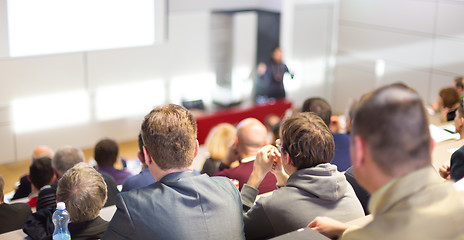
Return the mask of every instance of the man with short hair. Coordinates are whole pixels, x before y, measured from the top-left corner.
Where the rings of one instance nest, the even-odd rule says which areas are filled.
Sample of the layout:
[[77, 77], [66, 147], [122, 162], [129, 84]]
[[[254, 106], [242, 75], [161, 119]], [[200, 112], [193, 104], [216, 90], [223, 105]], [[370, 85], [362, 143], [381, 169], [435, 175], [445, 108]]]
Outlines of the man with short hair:
[[[342, 172], [347, 170], [351, 166], [350, 153], [349, 151], [350, 147], [350, 140], [349, 135], [345, 134], [337, 133], [332, 133], [334, 139], [335, 145], [335, 150], [333, 159], [331, 163], [337, 166], [337, 169]], [[309, 98], [303, 103], [302, 112], [311, 112], [315, 114], [321, 118], [328, 127], [330, 127], [332, 112], [330, 104], [324, 99], [315, 97], [316, 98]]]
[[119, 157], [119, 149], [118, 145], [113, 139], [106, 138], [99, 141], [96, 145], [94, 151], [94, 157], [98, 165], [98, 171], [108, 174], [112, 177], [117, 185], [122, 185], [125, 179], [133, 175], [126, 169], [115, 169], [114, 165]]
[[[260, 121], [254, 118], [248, 118], [241, 121], [237, 126], [237, 130], [236, 137], [233, 143], [229, 148], [225, 159], [221, 163], [220, 168], [228, 168], [215, 174], [215, 176], [224, 176], [230, 179], [237, 180], [239, 185], [239, 190], [241, 190], [244, 184], [246, 184], [252, 171], [255, 158], [258, 151], [267, 144], [267, 129]], [[260, 194], [272, 191], [276, 189], [276, 180], [274, 174], [268, 173], [261, 184], [258, 189]], [[229, 168], [234, 161], [241, 162], [238, 166], [233, 168]]]
[[[86, 161], [84, 155], [81, 149], [76, 147], [70, 146], [66, 146], [57, 150], [56, 154], [52, 160], [52, 166], [55, 172], [57, 179], [60, 179], [67, 170], [71, 168], [78, 163]], [[37, 210], [51, 208], [56, 208], [56, 192], [58, 183], [56, 180], [55, 183], [44, 187], [42, 189], [39, 193], [37, 201]], [[108, 192], [108, 198], [105, 206], [115, 205], [114, 204], [116, 196], [119, 192], [113, 180], [110, 175], [105, 174], [101, 174], [106, 183]]]
[[36, 207], [37, 195], [42, 188], [43, 187], [54, 182], [55, 180], [55, 175], [51, 163], [51, 159], [48, 157], [40, 157], [42, 158], [35, 159], [32, 163], [29, 169], [29, 177], [32, 187], [32, 191], [36, 196], [32, 197], [27, 203], [33, 208]]
[[170, 104], [157, 107], [145, 116], [142, 125], [143, 150], [145, 161], [156, 182], [146, 187], [119, 194], [116, 202], [117, 209], [102, 239], [243, 239], [243, 224], [241, 204], [239, 192], [229, 179], [218, 177], [210, 177], [206, 174], [196, 175], [192, 170], [192, 162], [198, 151], [197, 128], [195, 120], [189, 110], [177, 105]]
[[[293, 231], [303, 227], [316, 216], [323, 214], [342, 221], [349, 221], [364, 216], [363, 210], [350, 185], [342, 174], [338, 172], [335, 165], [330, 164], [334, 151], [334, 142], [331, 132], [321, 119], [313, 113], [300, 113], [284, 119], [281, 126], [281, 138], [278, 144], [280, 152], [273, 146], [267, 146], [261, 149], [257, 154], [252, 173], [247, 183], [241, 191], [242, 200], [244, 209], [248, 210], [244, 216], [246, 239], [266, 239]], [[277, 177], [279, 189], [275, 190], [270, 197], [262, 197], [254, 204], [258, 192], [257, 189], [264, 177], [270, 171]]]
[[[22, 198], [28, 197], [32, 190], [31, 187], [31, 182], [29, 181], [28, 174], [24, 174], [20, 179], [18, 188], [16, 190], [14, 195], [11, 200], [14, 200]], [[32, 159], [32, 161], [39, 158], [44, 157], [48, 157], [53, 160], [54, 153], [53, 151], [50, 147], [42, 145], [37, 147], [33, 150]]]
[[[107, 187], [103, 178], [98, 172], [86, 163], [80, 162], [68, 170], [59, 180], [55, 199], [59, 202], [64, 202], [70, 215], [70, 222], [68, 226], [72, 239], [76, 240], [81, 239], [100, 239], [109, 224], [99, 216], [101, 210], [105, 203], [107, 195]], [[33, 239], [51, 239], [54, 229], [52, 218], [55, 208], [43, 209], [33, 214], [27, 221], [23, 228], [24, 232]]]
[[5, 183], [2, 175], [0, 175], [0, 234], [8, 232], [19, 229], [21, 229], [22, 225], [24, 224], [31, 213], [31, 208], [25, 203], [18, 203], [8, 204], [4, 202], [4, 189]]
[[309, 224], [311, 228], [324, 234], [329, 237], [341, 237], [341, 239], [464, 239], [463, 221], [464, 197], [462, 193], [457, 192], [451, 182], [444, 182], [431, 164], [431, 140], [424, 106], [420, 97], [415, 91], [407, 87], [396, 84], [383, 87], [367, 94], [362, 98], [354, 117], [351, 136], [352, 158], [354, 174], [359, 184], [372, 194], [369, 204], [369, 209], [373, 216], [372, 222], [362, 228], [349, 228], [344, 224], [329, 218], [319, 217]]
[[61, 202], [65, 202], [67, 211], [69, 212], [71, 219], [68, 227], [71, 234], [71, 239], [98, 239], [102, 237], [103, 233], [107, 228], [108, 222], [104, 220], [99, 216], [100, 212], [106, 201], [107, 195], [107, 187], [105, 182], [101, 175], [94, 169], [86, 163], [78, 163], [64, 174], [58, 183], [57, 194], [57, 201]]

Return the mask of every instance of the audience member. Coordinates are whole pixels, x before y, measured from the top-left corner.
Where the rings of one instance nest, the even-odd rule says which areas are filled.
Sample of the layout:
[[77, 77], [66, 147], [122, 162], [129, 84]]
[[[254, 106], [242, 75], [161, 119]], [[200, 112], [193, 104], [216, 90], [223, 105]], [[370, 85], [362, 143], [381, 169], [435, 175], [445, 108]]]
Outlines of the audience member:
[[[238, 160], [241, 163], [236, 167], [223, 170], [215, 174], [215, 176], [224, 176], [230, 179], [238, 181], [239, 186], [239, 190], [241, 190], [244, 184], [247, 183], [251, 173], [252, 173], [254, 161], [257, 153], [267, 143], [266, 138], [267, 131], [265, 126], [258, 120], [254, 118], [248, 118], [241, 121], [237, 126], [237, 134], [234, 143], [230, 145], [227, 154], [220, 167], [227, 168], [234, 161]], [[263, 183], [258, 188], [260, 194], [272, 191], [276, 189], [276, 178], [272, 173], [268, 173], [264, 179]]]
[[265, 117], [264, 121], [267, 131], [267, 138], [266, 138], [268, 143], [275, 143], [275, 140], [279, 138], [274, 138], [273, 128], [276, 124], [280, 123], [281, 119], [280, 117], [275, 114], [270, 114]]
[[[337, 166], [338, 171], [344, 171], [351, 166], [350, 153], [350, 142], [349, 135], [345, 134], [337, 133], [332, 133], [335, 144], [335, 150], [334, 157], [331, 163]], [[309, 98], [303, 103], [302, 112], [311, 112], [315, 114], [321, 118], [329, 128], [331, 120], [332, 112], [331, 107], [327, 101], [321, 98]]]
[[114, 140], [106, 138], [99, 141], [96, 145], [94, 151], [94, 157], [98, 165], [98, 171], [108, 174], [112, 177], [117, 185], [121, 185], [125, 179], [132, 175], [127, 169], [115, 169], [114, 165], [119, 157], [119, 149], [118, 145]]
[[[31, 184], [28, 177], [28, 174], [24, 174], [20, 179], [18, 188], [16, 190], [14, 195], [11, 200], [14, 200], [27, 197], [31, 194]], [[47, 146], [39, 146], [33, 150], [32, 159], [33, 162], [35, 158], [36, 159], [42, 157], [48, 157], [51, 159], [53, 158], [54, 154], [53, 150]]]
[[[55, 181], [55, 175], [51, 163], [51, 159], [48, 157], [40, 157], [42, 158], [34, 159], [29, 169], [29, 178], [31, 183], [32, 189], [32, 193], [38, 194], [40, 189], [45, 186], [51, 184]], [[36, 208], [37, 195], [36, 195], [27, 202], [31, 208]]]
[[197, 131], [196, 122], [191, 113], [185, 108], [172, 104], [158, 106], [146, 116], [142, 124], [143, 149], [145, 161], [156, 181], [155, 183], [146, 187], [119, 194], [116, 205], [117, 209], [102, 239], [243, 239], [243, 220], [239, 193], [231, 181], [225, 178], [210, 177], [206, 175], [195, 175], [191, 168], [194, 158], [198, 151]]
[[129, 177], [124, 181], [122, 189], [122, 192], [128, 191], [144, 187], [154, 183], [155, 181], [154, 177], [151, 174], [145, 161], [143, 154], [143, 141], [141, 131], [138, 136], [138, 148], [139, 146], [138, 158], [142, 163], [142, 169], [140, 173], [136, 175]]
[[[281, 127], [281, 134], [282, 138], [278, 146], [280, 152], [273, 146], [266, 146], [259, 151], [255, 160], [253, 170], [248, 182], [243, 188], [241, 193], [244, 210], [249, 209], [244, 216], [245, 234], [247, 239], [262, 239], [272, 237], [293, 231], [305, 226], [315, 217], [322, 214], [327, 215], [342, 221], [349, 221], [364, 216], [362, 208], [353, 190], [343, 175], [337, 171], [337, 166], [330, 164], [334, 151], [334, 143], [332, 135], [326, 124], [317, 115], [310, 113], [300, 113], [283, 120]], [[279, 189], [274, 191], [271, 196], [261, 198], [254, 204], [258, 191], [257, 189], [267, 172], [271, 172], [277, 177]]]
[[4, 189], [5, 183], [2, 175], [0, 175], [0, 234], [8, 232], [19, 229], [21, 229], [22, 225], [24, 224], [31, 213], [31, 208], [25, 203], [18, 203], [8, 204], [4, 202]]
[[[462, 146], [451, 155], [450, 165], [446, 164], [442, 166], [439, 170], [441, 176], [446, 179], [450, 179], [454, 181], [458, 181], [464, 177], [464, 146]], [[456, 112], [456, 116], [454, 121], [455, 129], [456, 127], [456, 132], [460, 134], [460, 140], [464, 139], [464, 108], [461, 101], [459, 106]]]
[[219, 165], [221, 161], [226, 157], [227, 150], [230, 145], [233, 141], [236, 133], [236, 130], [234, 126], [228, 123], [221, 123], [213, 128], [208, 135], [206, 142], [207, 149], [210, 156], [206, 159], [201, 172], [202, 174], [205, 173], [210, 176], [213, 176], [219, 169]]
[[362, 98], [354, 117], [351, 136], [353, 153], [352, 157], [354, 174], [359, 184], [372, 194], [369, 205], [369, 209], [373, 216], [372, 222], [361, 228], [348, 228], [345, 224], [329, 218], [319, 217], [312, 221], [308, 226], [332, 238], [341, 236], [341, 239], [460, 239], [464, 237], [464, 230], [461, 226], [463, 221], [462, 213], [464, 209], [462, 193], [457, 192], [451, 182], [443, 182], [431, 164], [431, 141], [428, 124], [421, 98], [416, 92], [408, 88], [397, 85], [390, 85], [378, 89], [366, 95]]
[[[55, 172], [57, 179], [60, 179], [67, 170], [73, 167], [76, 163], [84, 162], [85, 158], [83, 152], [79, 148], [71, 146], [66, 146], [57, 150], [56, 154], [52, 160], [52, 166]], [[53, 184], [44, 186], [41, 190], [38, 195], [37, 204], [37, 210], [49, 208], [56, 208], [56, 192], [58, 184], [58, 180]], [[116, 196], [119, 192], [111, 176], [105, 174], [101, 174], [106, 183], [108, 192], [108, 198], [105, 206], [115, 205]]]
[[459, 76], [455, 78], [453, 82], [453, 86], [456, 90], [461, 98], [461, 100], [463, 100], [462, 98], [464, 94], [464, 76]]
[[447, 87], [449, 88], [444, 88], [440, 90], [439, 95], [437, 98], [437, 102], [431, 105], [432, 109], [441, 114], [441, 119], [443, 122], [450, 121], [454, 120], [457, 107], [458, 107], [460, 99], [460, 97], [456, 89], [452, 87]]
[[[71, 220], [68, 226], [71, 235], [71, 239], [76, 240], [100, 239], [107, 228], [108, 222], [102, 219], [99, 215], [102, 208], [105, 203], [107, 195], [107, 187], [101, 175], [94, 169], [86, 163], [78, 163], [66, 172], [59, 181], [56, 195], [57, 201], [65, 203], [67, 211], [69, 212]], [[52, 216], [55, 208], [43, 209], [33, 214], [28, 220], [23, 229], [25, 233], [33, 239], [52, 239], [54, 227], [52, 221]]]

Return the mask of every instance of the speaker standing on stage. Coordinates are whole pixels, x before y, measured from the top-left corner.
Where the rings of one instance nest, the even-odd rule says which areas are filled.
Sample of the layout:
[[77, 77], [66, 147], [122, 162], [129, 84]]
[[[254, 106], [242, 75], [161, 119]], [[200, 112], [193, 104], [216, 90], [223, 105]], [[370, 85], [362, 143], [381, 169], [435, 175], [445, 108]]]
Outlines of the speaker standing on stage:
[[255, 100], [258, 102], [265, 101], [269, 99], [278, 99], [285, 98], [285, 90], [283, 82], [283, 76], [287, 71], [293, 79], [294, 74], [290, 72], [288, 68], [282, 61], [282, 51], [280, 47], [275, 47], [272, 52], [270, 62], [267, 64], [260, 62], [257, 69], [258, 77], [257, 82], [255, 88]]

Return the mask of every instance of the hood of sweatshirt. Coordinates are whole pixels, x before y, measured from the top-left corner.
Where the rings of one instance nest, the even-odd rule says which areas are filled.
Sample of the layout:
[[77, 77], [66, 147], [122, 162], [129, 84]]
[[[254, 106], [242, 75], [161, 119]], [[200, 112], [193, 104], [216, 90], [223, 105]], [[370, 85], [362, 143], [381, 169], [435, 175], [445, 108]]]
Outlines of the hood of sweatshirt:
[[291, 175], [288, 180], [286, 186], [289, 187], [295, 187], [316, 196], [321, 199], [326, 200], [334, 201], [339, 199], [344, 196], [346, 191], [348, 182], [343, 174], [338, 171], [336, 166], [329, 163], [324, 163], [311, 168], [307, 168], [299, 170]]

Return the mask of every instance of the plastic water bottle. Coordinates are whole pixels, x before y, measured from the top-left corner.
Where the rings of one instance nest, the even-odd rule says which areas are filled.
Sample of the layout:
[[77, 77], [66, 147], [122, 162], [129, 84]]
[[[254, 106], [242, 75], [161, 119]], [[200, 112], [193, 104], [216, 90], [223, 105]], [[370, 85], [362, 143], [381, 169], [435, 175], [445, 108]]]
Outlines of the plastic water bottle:
[[52, 220], [54, 224], [55, 228], [53, 234], [53, 240], [70, 240], [71, 238], [70, 232], [69, 232], [68, 228], [68, 224], [70, 220], [70, 216], [68, 212], [66, 211], [66, 207], [64, 202], [58, 202], [57, 205], [56, 211], [53, 213]]

